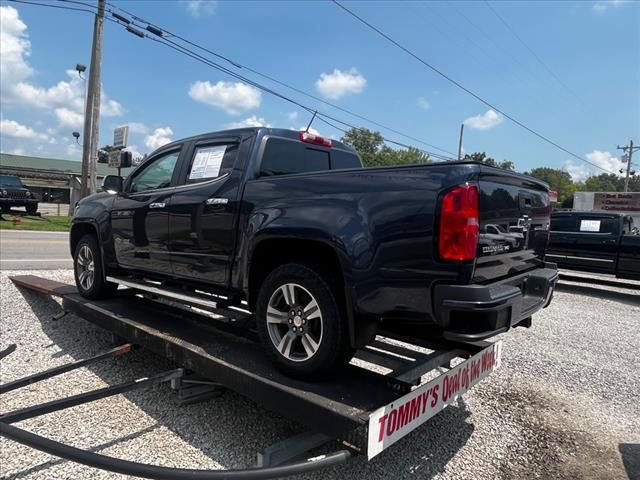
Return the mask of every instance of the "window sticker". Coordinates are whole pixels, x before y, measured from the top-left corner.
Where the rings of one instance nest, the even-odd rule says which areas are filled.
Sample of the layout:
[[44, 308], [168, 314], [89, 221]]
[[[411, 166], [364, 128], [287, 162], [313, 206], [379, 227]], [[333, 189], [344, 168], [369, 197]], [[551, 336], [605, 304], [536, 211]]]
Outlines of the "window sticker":
[[580, 227], [580, 231], [583, 232], [600, 232], [600, 228], [601, 222], [600, 220], [581, 220]]
[[225, 144], [221, 146], [217, 146], [201, 148], [198, 148], [195, 155], [189, 176], [190, 180], [194, 179], [213, 178], [218, 177], [224, 155], [227, 147]]

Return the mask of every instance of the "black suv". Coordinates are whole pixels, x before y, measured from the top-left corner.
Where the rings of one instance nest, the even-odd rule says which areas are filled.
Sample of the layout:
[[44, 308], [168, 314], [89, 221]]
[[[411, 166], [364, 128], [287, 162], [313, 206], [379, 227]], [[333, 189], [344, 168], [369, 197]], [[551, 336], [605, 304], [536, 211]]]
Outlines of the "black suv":
[[18, 176], [4, 175], [0, 175], [0, 207], [2, 212], [8, 212], [13, 207], [25, 207], [28, 214], [35, 214], [38, 209], [38, 202], [34, 195], [26, 188]]

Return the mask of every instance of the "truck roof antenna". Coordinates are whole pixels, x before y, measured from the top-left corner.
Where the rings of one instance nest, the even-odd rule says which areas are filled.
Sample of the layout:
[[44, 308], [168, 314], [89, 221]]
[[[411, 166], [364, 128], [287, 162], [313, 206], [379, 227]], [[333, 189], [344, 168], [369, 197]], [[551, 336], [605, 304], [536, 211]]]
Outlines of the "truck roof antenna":
[[307, 132], [308, 134], [309, 128], [310, 128], [312, 123], [316, 116], [317, 112], [317, 111], [318, 110], [314, 111], [311, 119], [309, 123], [306, 128], [305, 132]]

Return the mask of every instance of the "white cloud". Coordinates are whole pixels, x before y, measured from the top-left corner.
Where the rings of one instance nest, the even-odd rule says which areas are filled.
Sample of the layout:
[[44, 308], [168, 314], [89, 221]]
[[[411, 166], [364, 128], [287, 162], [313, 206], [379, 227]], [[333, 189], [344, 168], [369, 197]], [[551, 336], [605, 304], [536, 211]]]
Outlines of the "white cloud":
[[[31, 54], [31, 44], [28, 37], [27, 26], [19, 17], [19, 11], [10, 6], [0, 6], [0, 86], [0, 96], [3, 103], [3, 107], [7, 106], [27, 109], [33, 107], [47, 110], [60, 121], [61, 126], [78, 126], [78, 115], [84, 115], [85, 83], [74, 70], [68, 70], [66, 74], [68, 78], [48, 88], [37, 85], [29, 81], [34, 72], [33, 68], [29, 65], [28, 58]], [[124, 110], [120, 103], [101, 94], [101, 113], [105, 116], [121, 116]]]
[[58, 120], [61, 127], [80, 128], [83, 126], [84, 119], [84, 115], [82, 114], [64, 107], [59, 107], [54, 110], [56, 116]]
[[270, 128], [273, 126], [267, 122], [264, 118], [254, 115], [252, 116], [240, 121], [227, 124], [227, 128], [234, 128], [255, 127], [265, 127]]
[[238, 114], [259, 107], [261, 103], [261, 92], [257, 89], [251, 86], [241, 82], [230, 82], [220, 81], [215, 84], [213, 84], [208, 81], [197, 81], [190, 86], [189, 96], [193, 99], [222, 109], [229, 114]]
[[152, 150], [154, 150], [172, 141], [171, 137], [173, 134], [172, 128], [168, 127], [162, 128], [156, 128], [151, 135], [146, 136], [145, 141], [145, 145]]
[[331, 99], [336, 100], [348, 94], [358, 94], [362, 92], [368, 81], [354, 68], [352, 68], [348, 71], [343, 71], [336, 69], [331, 73], [322, 73], [319, 78], [315, 83], [317, 90], [325, 97]]
[[209, 16], [216, 12], [217, 5], [217, 1], [213, 0], [188, 0], [185, 2], [186, 6], [187, 12], [195, 18], [198, 18], [203, 15]]
[[123, 115], [124, 111], [122, 105], [118, 102], [112, 99], [107, 98], [104, 94], [101, 94], [101, 100], [100, 111], [101, 115], [109, 117], [114, 116], [119, 116]]
[[[585, 155], [585, 156], [588, 161], [612, 173], [618, 173], [619, 170], [626, 168], [626, 164], [622, 162], [616, 157], [612, 156], [610, 152], [595, 150]], [[568, 159], [564, 164], [564, 168], [572, 177], [574, 181], [582, 181], [590, 176], [604, 173], [603, 171], [593, 166], [586, 163], [575, 163]]]
[[119, 125], [119, 127], [128, 125], [129, 127], [129, 132], [132, 134], [141, 134], [143, 135], [148, 133], [150, 128], [146, 125], [140, 122], [126, 122], [121, 125]]
[[[322, 136], [322, 135], [319, 131], [312, 127], [311, 126], [308, 130], [309, 133], [316, 135]], [[299, 131], [303, 131], [307, 130], [307, 129], [306, 125], [295, 128], [297, 127], [290, 127], [290, 130]]]
[[298, 112], [296, 111], [294, 111], [289, 113], [288, 112], [287, 116], [289, 120], [293, 121], [297, 120], [298, 116]]
[[465, 125], [472, 129], [485, 130], [492, 128], [502, 123], [503, 119], [502, 115], [491, 109], [483, 114], [467, 118], [464, 122]]
[[7, 153], [15, 155], [23, 155], [25, 154], [25, 150], [23, 148], [19, 147], [15, 148], [14, 148], [8, 151], [7, 152]]
[[610, 7], [616, 7], [626, 2], [622, 0], [600, 0], [593, 3], [592, 9], [598, 13], [602, 13], [606, 11]]
[[427, 99], [423, 97], [419, 97], [417, 100], [417, 106], [422, 109], [426, 110], [430, 108], [430, 104], [428, 100]]
[[45, 141], [49, 143], [56, 143], [55, 139], [46, 134], [37, 132], [31, 128], [13, 120], [3, 119], [0, 122], [0, 136], [11, 137], [21, 139]]
[[31, 52], [31, 47], [26, 30], [27, 28], [26, 24], [20, 20], [19, 15], [17, 10], [11, 6], [0, 6], [0, 83], [3, 87], [24, 80], [34, 73], [25, 58], [29, 56]]

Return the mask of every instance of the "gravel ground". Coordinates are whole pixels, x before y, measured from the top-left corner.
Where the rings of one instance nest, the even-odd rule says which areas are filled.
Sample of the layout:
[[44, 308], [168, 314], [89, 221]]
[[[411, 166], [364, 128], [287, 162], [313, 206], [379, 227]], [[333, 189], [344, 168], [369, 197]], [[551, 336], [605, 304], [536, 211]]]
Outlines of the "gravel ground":
[[[370, 462], [361, 457], [347, 465], [304, 478], [353, 478], [372, 479], [435, 478], [442, 479], [549, 478], [640, 479], [639, 328], [640, 302], [626, 296], [606, 298], [609, 287], [600, 287], [601, 296], [587, 296], [558, 291], [551, 306], [536, 316], [532, 329], [516, 329], [504, 335], [503, 367], [460, 400]], [[18, 423], [21, 427], [72, 445], [135, 461], [191, 468], [240, 468], [255, 463], [255, 452], [278, 440], [301, 431], [302, 427], [264, 409], [250, 400], [230, 392], [212, 401], [180, 407], [167, 385], [122, 395]], [[0, 272], [0, 347], [17, 342], [18, 350], [1, 361], [0, 380], [5, 382], [105, 350], [111, 346], [110, 335], [73, 315], [56, 322], [50, 318], [61, 310], [57, 301], [13, 286], [7, 276], [21, 272]], [[155, 373], [172, 367], [165, 359], [141, 350], [119, 359], [111, 359], [20, 390], [0, 400], [2, 412]], [[124, 476], [84, 467], [0, 438], [0, 477], [10, 479], [110, 479]], [[72, 283], [71, 271], [29, 272]], [[624, 291], [640, 297], [640, 288]], [[587, 280], [591, 289], [599, 286]]]

